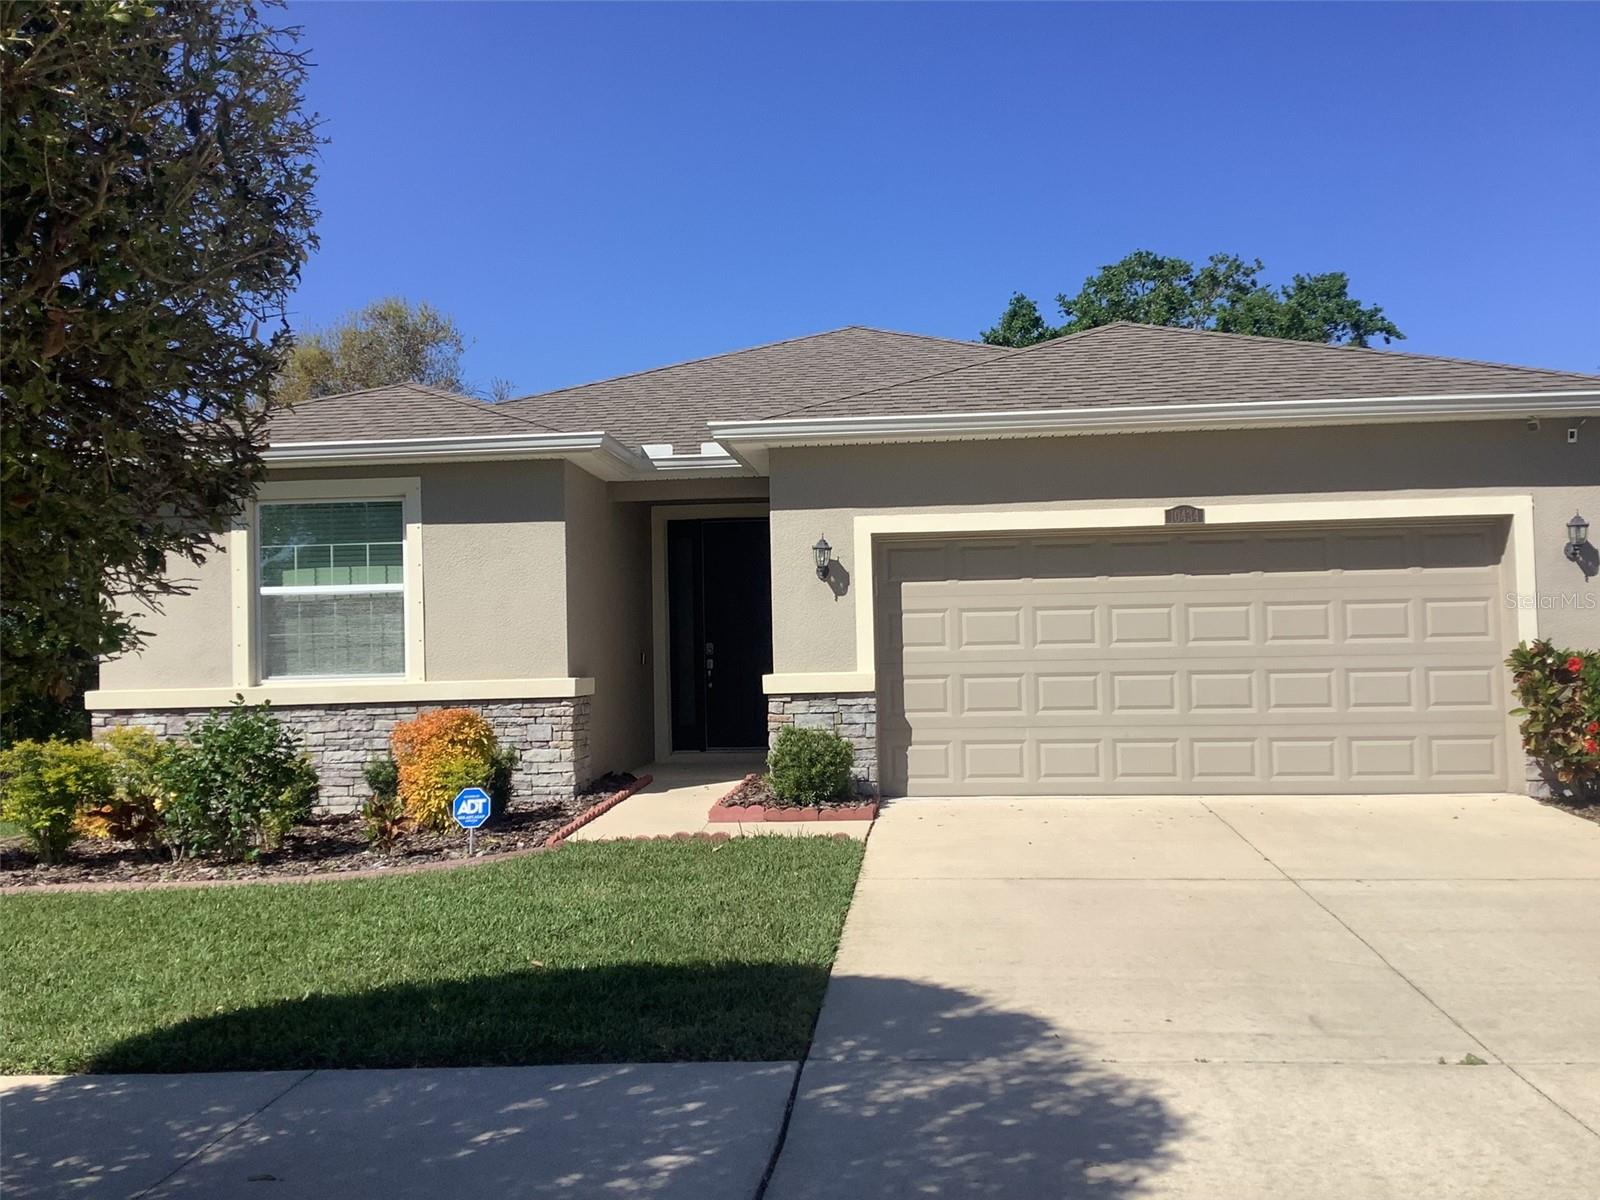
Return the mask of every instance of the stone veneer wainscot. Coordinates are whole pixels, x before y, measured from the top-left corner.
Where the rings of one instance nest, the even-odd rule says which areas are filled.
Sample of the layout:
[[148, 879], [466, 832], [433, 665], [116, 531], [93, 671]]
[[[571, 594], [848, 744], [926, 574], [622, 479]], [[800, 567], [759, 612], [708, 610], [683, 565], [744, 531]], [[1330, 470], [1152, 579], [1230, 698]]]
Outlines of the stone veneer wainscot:
[[[272, 705], [271, 712], [302, 737], [302, 745], [318, 771], [321, 787], [318, 809], [331, 812], [355, 811], [369, 794], [361, 771], [368, 760], [388, 752], [390, 735], [396, 723], [439, 708], [464, 707], [476, 710], [487, 719], [502, 747], [516, 748], [519, 756], [513, 775], [513, 796], [520, 798], [543, 796], [569, 797], [590, 781], [589, 736], [590, 698], [573, 698], [380, 704]], [[164, 737], [180, 737], [186, 724], [211, 709], [95, 711], [91, 720], [97, 733], [121, 724], [145, 727]]]
[[792, 724], [802, 728], [821, 729], [836, 733], [853, 746], [855, 751], [854, 772], [860, 793], [875, 795], [879, 785], [876, 736], [876, 693], [849, 693], [845, 694], [774, 695], [768, 697], [769, 746], [782, 726]]

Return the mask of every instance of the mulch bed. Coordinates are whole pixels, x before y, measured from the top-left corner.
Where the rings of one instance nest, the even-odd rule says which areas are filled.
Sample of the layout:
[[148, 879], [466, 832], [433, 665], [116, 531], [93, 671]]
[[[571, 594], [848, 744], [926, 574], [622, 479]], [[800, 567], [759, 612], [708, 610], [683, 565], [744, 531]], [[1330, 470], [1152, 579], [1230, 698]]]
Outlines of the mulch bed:
[[[282, 848], [253, 862], [221, 862], [204, 859], [173, 861], [158, 851], [143, 850], [129, 843], [83, 838], [73, 844], [66, 863], [40, 864], [29, 847], [15, 843], [0, 845], [0, 888], [96, 883], [198, 882], [228, 880], [267, 880], [415, 867], [467, 859], [467, 831], [454, 828], [439, 833], [412, 832], [386, 854], [368, 846], [358, 814], [320, 815], [289, 833]], [[474, 862], [493, 855], [534, 849], [605, 796], [632, 785], [634, 777], [613, 773], [595, 781], [574, 798], [513, 801], [505, 813], [476, 831]]]
[[713, 805], [708, 815], [711, 821], [768, 821], [860, 819], [871, 819], [876, 813], [876, 800], [864, 798], [845, 804], [832, 804], [820, 806], [801, 806], [786, 803], [773, 793], [764, 775], [752, 772]]
[[779, 807], [782, 803], [771, 790], [764, 775], [759, 773], [753, 773], [746, 776], [729, 792], [720, 798], [716, 803], [718, 807], [761, 805], [765, 807]]

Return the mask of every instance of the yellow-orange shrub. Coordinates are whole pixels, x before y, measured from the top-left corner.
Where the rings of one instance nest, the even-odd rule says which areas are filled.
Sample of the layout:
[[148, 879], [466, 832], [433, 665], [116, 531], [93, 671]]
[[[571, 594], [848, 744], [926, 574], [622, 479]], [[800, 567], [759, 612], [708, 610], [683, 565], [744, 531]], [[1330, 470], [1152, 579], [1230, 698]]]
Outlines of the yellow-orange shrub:
[[451, 821], [450, 803], [463, 786], [490, 786], [498, 747], [494, 733], [482, 715], [472, 709], [452, 708], [424, 712], [415, 719], [397, 724], [391, 736], [391, 745], [398, 768], [399, 795], [408, 817], [419, 827], [436, 830], [448, 827]]
[[164, 797], [161, 773], [172, 752], [172, 746], [143, 727], [119, 726], [111, 729], [98, 744], [110, 761], [115, 788], [114, 793], [101, 801], [81, 804], [75, 820], [78, 831], [91, 838], [128, 840], [143, 845], [151, 845], [157, 840]]

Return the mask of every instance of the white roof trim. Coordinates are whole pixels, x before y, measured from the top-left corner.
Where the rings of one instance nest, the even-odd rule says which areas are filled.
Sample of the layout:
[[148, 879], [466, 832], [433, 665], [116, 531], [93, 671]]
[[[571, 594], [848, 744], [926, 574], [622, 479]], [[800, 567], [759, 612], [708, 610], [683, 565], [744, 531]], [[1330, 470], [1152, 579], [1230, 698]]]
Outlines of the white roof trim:
[[749, 475], [751, 470], [716, 442], [704, 442], [696, 454], [677, 454], [661, 443], [648, 446], [655, 454], [635, 452], [603, 431], [571, 433], [525, 433], [305, 442], [271, 444], [262, 457], [271, 466], [301, 468], [380, 464], [565, 459], [604, 480], [635, 480], [687, 474], [699, 476]]
[[744, 471], [743, 465], [718, 442], [709, 441], [701, 443], [696, 453], [677, 453], [671, 444], [651, 444], [643, 447], [650, 463], [657, 471], [679, 473], [686, 471], [703, 472], [710, 470], [725, 471], [729, 470]]
[[369, 463], [419, 463], [453, 461], [492, 461], [566, 458], [603, 479], [623, 479], [651, 473], [645, 459], [602, 431], [572, 433], [527, 433], [280, 443], [270, 445], [262, 457], [268, 464], [285, 467], [314, 467], [355, 465]]
[[711, 431], [737, 458], [764, 473], [771, 447], [903, 441], [929, 441], [1083, 434], [1432, 421], [1566, 416], [1592, 413], [1600, 408], [1599, 389], [1580, 391], [1343, 398], [1333, 399], [1119, 405], [998, 412], [927, 413], [778, 418], [759, 421], [710, 421]]

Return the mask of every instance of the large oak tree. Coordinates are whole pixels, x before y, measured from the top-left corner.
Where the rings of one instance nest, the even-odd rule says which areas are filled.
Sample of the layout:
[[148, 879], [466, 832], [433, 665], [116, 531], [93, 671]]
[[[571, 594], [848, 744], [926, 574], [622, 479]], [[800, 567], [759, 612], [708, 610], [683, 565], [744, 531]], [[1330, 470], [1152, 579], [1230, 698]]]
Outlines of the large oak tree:
[[314, 240], [316, 124], [301, 105], [306, 66], [295, 30], [263, 19], [264, 6], [212, 0], [0, 0], [0, 75], [6, 114], [0, 141], [0, 371], [3, 528], [0, 532], [0, 649], [5, 661], [0, 713], [8, 733], [37, 732], [35, 715], [70, 694], [95, 656], [137, 646], [140, 631], [127, 610], [186, 589], [180, 568], [205, 556], [261, 478], [265, 400], [288, 343], [283, 310]]

